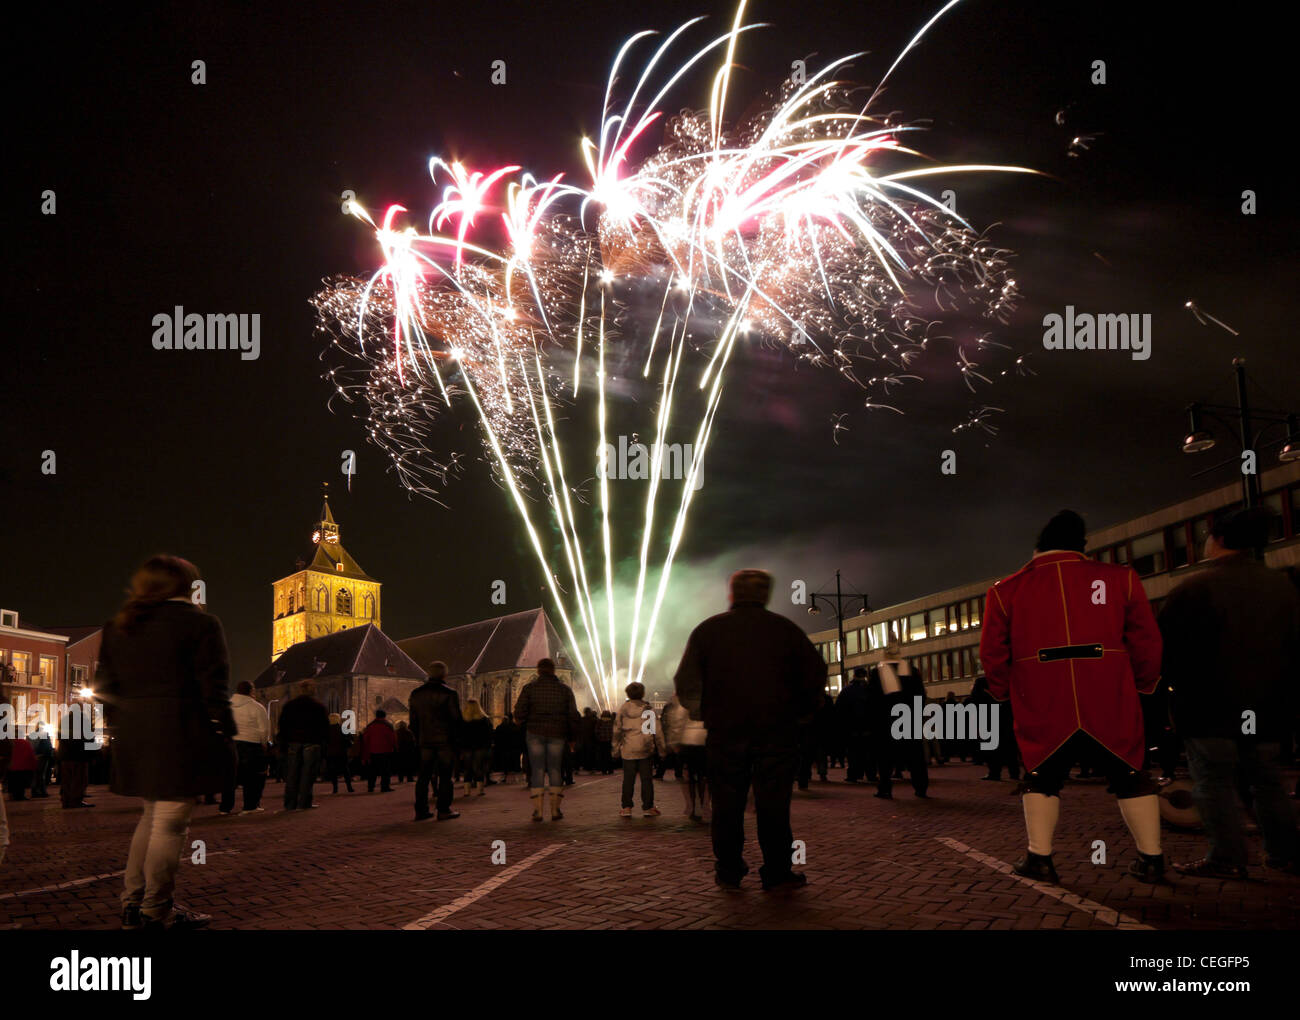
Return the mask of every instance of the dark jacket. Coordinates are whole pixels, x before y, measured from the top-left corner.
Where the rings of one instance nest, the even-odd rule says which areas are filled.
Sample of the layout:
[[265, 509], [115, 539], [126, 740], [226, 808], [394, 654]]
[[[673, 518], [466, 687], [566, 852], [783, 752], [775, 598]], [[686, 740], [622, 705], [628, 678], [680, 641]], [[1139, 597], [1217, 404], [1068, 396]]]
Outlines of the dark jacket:
[[[890, 727], [890, 713], [892, 706], [885, 693], [878, 663], [869, 667], [869, 675], [866, 688], [874, 725]], [[899, 669], [894, 670], [901, 690], [894, 695], [903, 697], [910, 708], [914, 697], [925, 698], [924, 683], [918, 671], [912, 668], [909, 661], [910, 673], [905, 674]], [[901, 667], [906, 660], [898, 660], [894, 665]]]
[[1279, 740], [1293, 717], [1300, 678], [1300, 598], [1286, 576], [1242, 554], [1216, 559], [1173, 590], [1163, 607], [1158, 620], [1164, 640], [1162, 680], [1172, 688], [1174, 726], [1183, 737], [1242, 737], [1243, 712], [1253, 710], [1257, 733], [1261, 739]]
[[483, 750], [491, 747], [493, 739], [493, 730], [490, 720], [485, 716], [472, 721], [465, 721], [461, 730], [460, 745], [464, 750]]
[[538, 674], [521, 692], [514, 709], [515, 720], [524, 729], [525, 733], [553, 739], [561, 738], [567, 741], [576, 741], [580, 719], [573, 691], [554, 674]]
[[344, 732], [340, 723], [331, 723], [323, 750], [326, 757], [333, 759], [345, 758], [353, 741], [353, 736]]
[[867, 680], [863, 678], [855, 678], [844, 688], [835, 704], [836, 717], [845, 733], [858, 734], [866, 732], [873, 724], [873, 703]]
[[455, 744], [463, 721], [457, 693], [441, 680], [430, 679], [412, 692], [409, 700], [410, 712], [410, 728], [419, 747], [431, 747]]
[[[93, 736], [89, 744], [86, 739], [74, 739], [76, 734], [88, 735], [94, 733], [94, 719], [92, 706], [80, 701], [75, 701], [68, 706], [69, 712], [60, 722], [60, 739], [57, 751], [57, 757], [60, 762], [81, 762], [90, 761], [94, 754]], [[105, 726], [110, 725], [107, 721], [109, 711], [105, 706]], [[65, 727], [68, 735], [65, 739], [63, 735]]]
[[103, 630], [95, 691], [105, 704], [105, 723], [113, 732], [111, 789], [117, 794], [150, 799], [182, 799], [220, 790], [230, 753], [228, 740], [237, 731], [230, 708], [228, 654], [220, 621], [187, 601], [168, 601], [142, 613], [129, 634], [108, 623]]
[[799, 722], [808, 720], [821, 704], [827, 679], [827, 664], [800, 628], [789, 619], [769, 611], [758, 603], [737, 602], [727, 611], [703, 621], [691, 634], [675, 677], [676, 693], [693, 718], [703, 719], [711, 737], [795, 739]]
[[330, 728], [329, 713], [323, 704], [310, 695], [303, 694], [286, 702], [280, 712], [278, 723], [278, 742], [282, 747], [296, 743], [311, 745], [325, 745], [328, 741]]

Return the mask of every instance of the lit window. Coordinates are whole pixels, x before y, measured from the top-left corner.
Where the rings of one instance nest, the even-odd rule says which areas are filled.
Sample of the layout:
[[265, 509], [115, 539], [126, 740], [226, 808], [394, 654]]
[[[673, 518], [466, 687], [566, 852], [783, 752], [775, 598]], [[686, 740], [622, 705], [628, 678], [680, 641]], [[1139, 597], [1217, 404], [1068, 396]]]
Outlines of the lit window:
[[1187, 565], [1189, 561], [1188, 538], [1188, 529], [1186, 521], [1166, 528], [1166, 541], [1169, 552], [1171, 570]]
[[352, 596], [349, 590], [345, 588], [340, 588], [336, 595], [336, 611], [337, 615], [352, 616]]
[[912, 641], [920, 640], [926, 637], [926, 621], [925, 612], [910, 615], [906, 622], [907, 630], [907, 635], [905, 640]]
[[1145, 577], [1164, 572], [1166, 568], [1166, 556], [1163, 532], [1155, 532], [1132, 539], [1132, 565], [1139, 575]]

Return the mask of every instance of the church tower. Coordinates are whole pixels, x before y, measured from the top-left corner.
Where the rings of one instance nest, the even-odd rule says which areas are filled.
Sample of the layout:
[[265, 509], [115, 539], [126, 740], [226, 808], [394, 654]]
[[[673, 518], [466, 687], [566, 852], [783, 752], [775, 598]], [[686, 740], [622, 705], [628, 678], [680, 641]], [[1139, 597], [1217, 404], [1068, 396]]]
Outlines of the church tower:
[[341, 544], [339, 527], [334, 518], [328, 500], [328, 486], [326, 482], [322, 511], [311, 538], [315, 552], [310, 563], [300, 559], [297, 564], [298, 571], [273, 583], [273, 661], [294, 644], [349, 628], [368, 624], [381, 625], [380, 583], [367, 575]]

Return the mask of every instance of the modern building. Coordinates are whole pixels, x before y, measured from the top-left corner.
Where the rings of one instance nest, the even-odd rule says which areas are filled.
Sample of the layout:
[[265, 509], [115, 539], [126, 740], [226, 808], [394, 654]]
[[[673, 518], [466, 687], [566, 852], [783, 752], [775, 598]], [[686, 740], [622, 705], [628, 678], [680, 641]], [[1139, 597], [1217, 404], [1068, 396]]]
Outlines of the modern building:
[[[929, 696], [941, 699], [950, 691], [964, 696], [980, 673], [979, 644], [986, 592], [993, 583], [1022, 566], [1012, 562], [1002, 574], [844, 620], [844, 649], [840, 650], [837, 628], [809, 635], [828, 663], [828, 690], [838, 694], [845, 671], [880, 660], [890, 639], [900, 642], [904, 654], [920, 669]], [[1099, 561], [1131, 565], [1137, 572], [1156, 612], [1172, 589], [1201, 566], [1202, 548], [1215, 514], [1242, 503], [1240, 486], [1231, 484], [1128, 521], [1091, 532], [1088, 539], [1088, 553]], [[1272, 536], [1264, 554], [1267, 564], [1278, 569], [1300, 569], [1300, 462], [1292, 462], [1261, 473], [1261, 504], [1274, 511]]]
[[315, 696], [332, 713], [353, 712], [358, 732], [370, 721], [376, 709], [384, 709], [393, 723], [409, 719], [409, 693], [426, 680], [426, 673], [374, 624], [368, 623], [292, 645], [253, 681], [255, 696], [268, 708], [274, 732], [280, 707], [298, 694], [298, 683], [309, 678], [316, 684]]
[[296, 571], [273, 583], [273, 661], [295, 644], [372, 623], [376, 628], [381, 626], [381, 583], [367, 575], [342, 545], [340, 529], [333, 516], [326, 491], [320, 517], [311, 536], [314, 551], [310, 562], [299, 559]]
[[41, 721], [58, 723], [58, 706], [67, 702], [65, 653], [69, 638], [67, 633], [51, 631], [31, 623], [22, 624], [17, 610], [0, 609], [0, 701], [23, 709], [19, 714], [19, 724], [25, 728], [30, 710], [39, 709]]
[[556, 663], [557, 675], [574, 689], [580, 707], [588, 703], [582, 687], [574, 684], [572, 663], [545, 611], [537, 608], [402, 640], [397, 645], [426, 671], [433, 661], [443, 661], [448, 667], [447, 681], [458, 693], [462, 701], [475, 698], [496, 724], [510, 711], [522, 687], [535, 676], [537, 661], [549, 657]]

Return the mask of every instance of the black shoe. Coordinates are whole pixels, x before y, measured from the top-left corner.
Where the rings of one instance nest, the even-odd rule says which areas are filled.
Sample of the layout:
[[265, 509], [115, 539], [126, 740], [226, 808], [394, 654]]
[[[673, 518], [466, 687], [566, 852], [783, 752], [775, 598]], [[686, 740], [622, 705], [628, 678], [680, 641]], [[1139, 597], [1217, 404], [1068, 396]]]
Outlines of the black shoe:
[[725, 891], [732, 892], [741, 891], [741, 882], [750, 869], [746, 864], [739, 873], [725, 873], [715, 870], [715, 884]]
[[1013, 866], [1013, 871], [1017, 874], [1032, 879], [1060, 885], [1059, 877], [1056, 871], [1051, 855], [1043, 855], [1027, 852], [1025, 856]]
[[763, 880], [762, 885], [764, 891], [770, 891], [800, 888], [807, 884], [806, 874], [792, 871], [774, 881]]
[[206, 928], [210, 923], [212, 919], [210, 915], [187, 909], [178, 907], [173, 909], [166, 918], [151, 918], [142, 915], [144, 921], [143, 930], [154, 931], [174, 931], [195, 930]]
[[439, 811], [437, 814], [437, 821], [451, 820], [460, 817], [460, 813], [456, 811]]
[[930, 799], [928, 793], [924, 791], [915, 791], [915, 797], [923, 799]]
[[1130, 863], [1128, 870], [1130, 875], [1147, 884], [1158, 884], [1164, 880], [1165, 872], [1165, 862], [1163, 854], [1150, 855], [1139, 853], [1138, 858]]
[[892, 799], [892, 793], [888, 791], [878, 791], [872, 796], [882, 799]]
[[144, 924], [139, 904], [130, 904], [123, 907], [121, 918], [121, 929], [125, 931], [131, 931], [140, 930]]
[[428, 812], [421, 813], [417, 812], [414, 820], [419, 821], [423, 821], [428, 820], [434, 816]]
[[1238, 879], [1243, 880], [1247, 879], [1247, 872], [1245, 867], [1220, 864], [1206, 857], [1190, 863], [1174, 865], [1175, 870], [1181, 874], [1192, 877], [1207, 878]]

